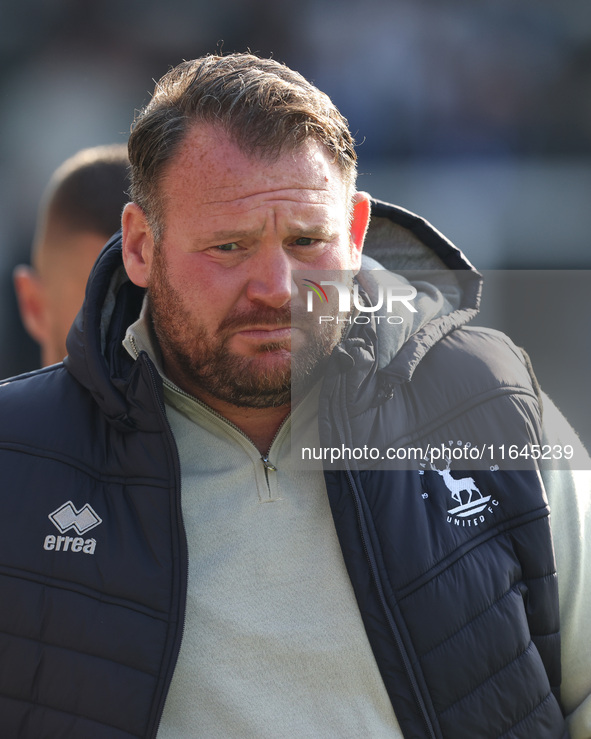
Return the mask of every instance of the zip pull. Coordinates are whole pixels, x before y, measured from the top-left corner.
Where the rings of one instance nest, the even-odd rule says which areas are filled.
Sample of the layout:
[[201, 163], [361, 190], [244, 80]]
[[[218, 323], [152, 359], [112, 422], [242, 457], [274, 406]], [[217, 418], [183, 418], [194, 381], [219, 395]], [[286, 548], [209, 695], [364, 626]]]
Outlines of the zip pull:
[[261, 459], [266, 470], [269, 471], [277, 471], [277, 468], [269, 461], [268, 456], [262, 456]]

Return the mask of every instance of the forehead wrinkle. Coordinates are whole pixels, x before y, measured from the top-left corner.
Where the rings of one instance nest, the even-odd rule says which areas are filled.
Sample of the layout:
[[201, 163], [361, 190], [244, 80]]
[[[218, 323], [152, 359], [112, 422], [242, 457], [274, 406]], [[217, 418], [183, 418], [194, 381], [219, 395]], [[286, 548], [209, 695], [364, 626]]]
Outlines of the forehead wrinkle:
[[[307, 235], [312, 233], [325, 238], [333, 238], [335, 234], [335, 219], [331, 217], [327, 219], [317, 218], [316, 205], [322, 206], [322, 204], [309, 204], [309, 208], [314, 208], [314, 215], [306, 215], [293, 213], [287, 216], [283, 222], [284, 215], [271, 205], [266, 208], [261, 223], [253, 224], [252, 228], [221, 228], [211, 232], [208, 236], [213, 239], [236, 239], [260, 236], [270, 229], [277, 233], [280, 229], [292, 235]], [[252, 210], [260, 210], [254, 208], [244, 212], [247, 214]], [[225, 217], [225, 210], [220, 215]]]
[[[234, 198], [206, 200], [201, 201], [201, 205], [211, 205], [246, 202], [254, 198], [261, 197], [271, 196], [268, 201], [270, 204], [274, 202], [296, 202], [301, 203], [307, 200], [300, 198], [289, 197], [288, 193], [319, 192], [328, 192], [328, 188], [300, 187], [302, 188], [281, 188], [277, 190], [262, 190], [239, 197]], [[323, 204], [324, 200], [314, 198], [307, 202], [311, 204]], [[207, 191], [228, 189], [223, 186], [212, 188], [211, 186]], [[278, 193], [286, 193], [282, 198]]]
[[[273, 204], [265, 203], [265, 208], [255, 206], [238, 211], [241, 216], [248, 218], [251, 213], [260, 213], [262, 217], [260, 224], [258, 218], [251, 224], [251, 228], [243, 228], [239, 225], [234, 229], [222, 227], [210, 233], [211, 238], [220, 238], [234, 234], [236, 238], [263, 234], [269, 227], [276, 232], [281, 229], [293, 235], [298, 234], [303, 235], [314, 233], [320, 235], [333, 235], [335, 231], [335, 223], [339, 220], [337, 214], [333, 213], [324, 215], [325, 203], [306, 203], [306, 212], [283, 214]], [[210, 214], [210, 218], [226, 220], [227, 211], [224, 209]], [[318, 209], [322, 209], [319, 214]]]

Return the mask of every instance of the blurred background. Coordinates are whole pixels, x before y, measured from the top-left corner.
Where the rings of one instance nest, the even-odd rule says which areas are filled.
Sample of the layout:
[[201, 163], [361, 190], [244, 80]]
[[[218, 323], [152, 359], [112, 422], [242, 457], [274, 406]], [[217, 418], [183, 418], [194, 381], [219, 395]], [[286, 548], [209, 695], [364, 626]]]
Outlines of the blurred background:
[[591, 440], [591, 408], [587, 386], [591, 364], [591, 252], [589, 245], [591, 220], [591, 4], [582, 0], [401, 0], [216, 0], [167, 0], [103, 0], [98, 4], [75, 0], [24, 0], [0, 4], [0, 378], [38, 367], [39, 351], [21, 327], [12, 288], [12, 270], [17, 263], [28, 261], [39, 199], [52, 172], [63, 160], [83, 147], [126, 141], [135, 110], [147, 103], [155, 80], [180, 61], [210, 52], [251, 51], [288, 63], [329, 94], [348, 119], [358, 144], [360, 188], [423, 215], [457, 244], [480, 270], [551, 270], [536, 283], [499, 291], [485, 308], [483, 321], [504, 329], [531, 353], [540, 380], [585, 438]]

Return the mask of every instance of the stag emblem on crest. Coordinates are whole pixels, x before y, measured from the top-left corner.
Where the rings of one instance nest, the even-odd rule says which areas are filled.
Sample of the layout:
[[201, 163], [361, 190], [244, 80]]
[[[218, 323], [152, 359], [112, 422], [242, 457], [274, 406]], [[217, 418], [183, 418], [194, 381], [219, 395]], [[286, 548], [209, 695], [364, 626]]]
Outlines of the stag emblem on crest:
[[445, 469], [440, 469], [431, 463], [431, 469], [439, 474], [442, 478], [451, 495], [452, 500], [459, 504], [447, 511], [451, 515], [463, 518], [475, 515], [483, 511], [487, 506], [492, 496], [484, 496], [479, 489], [472, 477], [453, 478], [450, 469], [450, 460], [447, 460]]

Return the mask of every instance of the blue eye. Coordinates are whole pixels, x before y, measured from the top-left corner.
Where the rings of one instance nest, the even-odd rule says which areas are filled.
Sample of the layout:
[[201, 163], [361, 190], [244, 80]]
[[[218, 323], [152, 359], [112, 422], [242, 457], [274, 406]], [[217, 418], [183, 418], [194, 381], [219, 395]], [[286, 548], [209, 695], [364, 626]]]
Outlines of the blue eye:
[[231, 242], [231, 243], [222, 244], [215, 247], [214, 248], [221, 251], [232, 251], [238, 248], [238, 246], [235, 242]]

